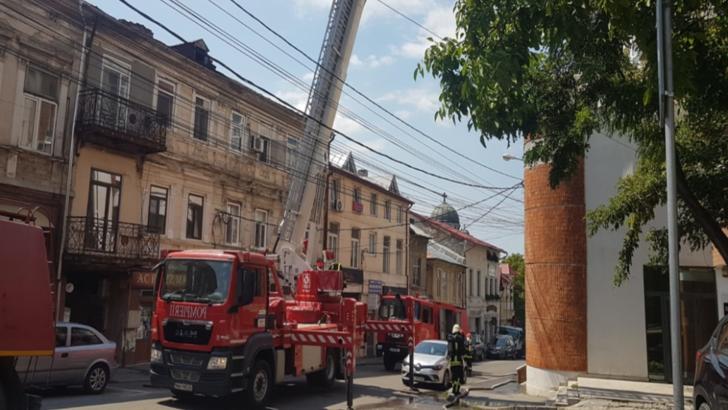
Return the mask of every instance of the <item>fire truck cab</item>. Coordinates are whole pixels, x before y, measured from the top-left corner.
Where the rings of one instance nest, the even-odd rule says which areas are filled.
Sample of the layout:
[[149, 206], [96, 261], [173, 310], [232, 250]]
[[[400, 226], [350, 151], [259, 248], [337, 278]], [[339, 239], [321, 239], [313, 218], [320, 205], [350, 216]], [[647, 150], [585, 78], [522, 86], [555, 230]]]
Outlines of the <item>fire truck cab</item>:
[[453, 324], [459, 323], [465, 333], [469, 332], [467, 313], [465, 309], [449, 304], [437, 302], [417, 295], [397, 295], [387, 294], [382, 297], [377, 319], [367, 321], [367, 329], [377, 333], [377, 353], [382, 356], [384, 365], [387, 370], [393, 370], [397, 362], [401, 361], [409, 354], [410, 344], [414, 345], [420, 341], [428, 339], [436, 339], [445, 340]]

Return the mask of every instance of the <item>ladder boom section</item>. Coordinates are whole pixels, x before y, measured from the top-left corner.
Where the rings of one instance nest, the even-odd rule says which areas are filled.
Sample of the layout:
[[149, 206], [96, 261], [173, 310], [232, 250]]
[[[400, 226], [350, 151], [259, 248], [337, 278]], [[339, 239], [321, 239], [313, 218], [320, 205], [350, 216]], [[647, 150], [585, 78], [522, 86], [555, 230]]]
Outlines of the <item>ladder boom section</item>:
[[346, 73], [365, 0], [333, 0], [332, 6], [317, 66], [307, 102], [303, 139], [289, 175], [289, 190], [285, 206], [284, 215], [280, 227], [276, 252], [281, 256], [281, 262], [285, 284], [293, 287], [293, 278], [303, 271], [309, 269], [321, 252], [316, 228], [309, 231], [308, 247], [304, 258], [302, 246], [314, 207], [322, 207], [322, 195], [316, 195], [317, 189], [325, 184], [324, 172], [328, 161], [328, 147]]

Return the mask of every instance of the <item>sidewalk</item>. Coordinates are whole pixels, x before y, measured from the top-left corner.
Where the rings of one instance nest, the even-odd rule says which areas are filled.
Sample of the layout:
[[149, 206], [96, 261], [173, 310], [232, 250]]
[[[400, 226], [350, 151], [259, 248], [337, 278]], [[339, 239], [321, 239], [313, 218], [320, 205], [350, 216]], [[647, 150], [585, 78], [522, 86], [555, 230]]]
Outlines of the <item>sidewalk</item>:
[[[615, 409], [624, 407], [625, 408], [656, 409], [670, 408], [672, 406], [673, 396], [672, 392], [673, 386], [669, 384], [620, 380], [579, 377], [575, 382], [571, 382], [565, 390], [567, 395], [569, 404], [573, 404], [573, 408], [594, 408]], [[692, 406], [692, 400], [693, 386], [684, 386], [685, 408]], [[580, 401], [576, 404], [571, 403], [576, 400]], [[560, 402], [558, 397], [556, 403]]]

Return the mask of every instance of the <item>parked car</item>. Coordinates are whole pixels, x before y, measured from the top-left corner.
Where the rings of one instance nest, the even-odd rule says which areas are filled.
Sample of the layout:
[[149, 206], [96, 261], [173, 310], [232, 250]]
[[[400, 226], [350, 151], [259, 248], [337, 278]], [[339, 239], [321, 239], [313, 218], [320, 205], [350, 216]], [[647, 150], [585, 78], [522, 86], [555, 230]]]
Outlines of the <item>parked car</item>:
[[481, 336], [477, 334], [472, 334], [472, 341], [473, 359], [476, 361], [480, 361], [485, 359], [487, 354], [487, 347], [483, 340]]
[[[448, 344], [447, 341], [437, 340], [424, 340], [415, 346], [413, 359], [414, 367], [414, 378], [415, 384], [422, 384], [426, 385], [437, 386], [444, 390], [451, 386], [451, 374], [448, 357], [447, 359]], [[402, 363], [402, 370], [401, 374], [402, 380], [405, 385], [409, 385], [410, 380], [409, 357], [406, 357]]]
[[497, 334], [505, 335], [509, 335], [513, 338], [516, 345], [517, 355], [519, 357], [525, 357], [525, 334], [523, 328], [511, 326], [500, 326]]
[[103, 392], [110, 381], [112, 369], [116, 367], [115, 355], [116, 349], [116, 343], [110, 341], [94, 328], [82, 324], [60, 322], [56, 324], [56, 345], [54, 355], [46, 357], [20, 358], [15, 367], [23, 384], [41, 387], [82, 385], [87, 392], [97, 394]]
[[494, 343], [490, 345], [487, 352], [487, 356], [490, 358], [505, 359], [509, 358], [512, 359], [516, 358], [517, 354], [516, 345], [514, 341], [512, 336], [508, 335], [498, 335]]
[[706, 345], [696, 353], [696, 363], [693, 394], [694, 406], [696, 410], [715, 410], [728, 408], [728, 316], [724, 316], [717, 326]]

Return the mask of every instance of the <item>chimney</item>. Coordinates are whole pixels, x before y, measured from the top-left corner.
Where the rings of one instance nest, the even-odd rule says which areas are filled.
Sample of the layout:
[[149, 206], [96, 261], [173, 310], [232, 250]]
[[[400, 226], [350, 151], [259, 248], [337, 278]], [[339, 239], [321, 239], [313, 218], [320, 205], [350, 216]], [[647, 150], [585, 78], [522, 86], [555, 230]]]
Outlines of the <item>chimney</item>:
[[364, 169], [359, 169], [357, 173], [358, 173], [359, 176], [364, 177], [368, 177], [368, 170]]
[[181, 44], [170, 47], [187, 58], [194, 61], [203, 66], [214, 71], [216, 68], [209, 54], [209, 50], [205, 43], [202, 39], [198, 39], [198, 40], [191, 42]]

